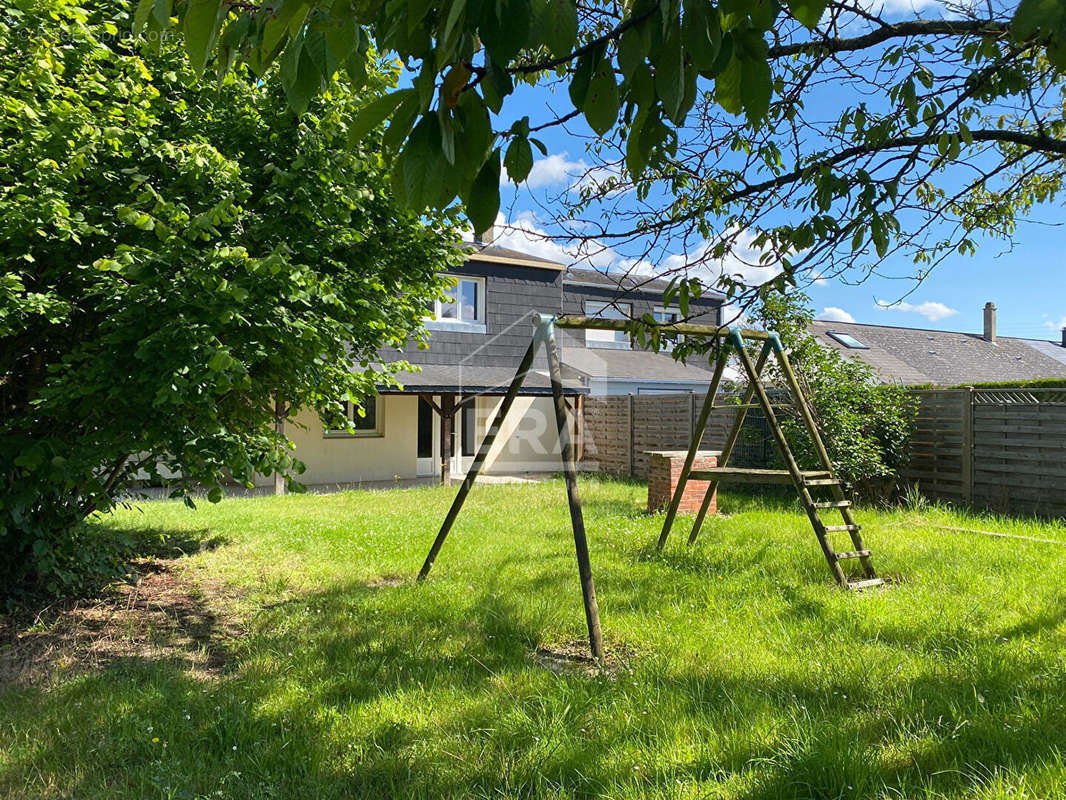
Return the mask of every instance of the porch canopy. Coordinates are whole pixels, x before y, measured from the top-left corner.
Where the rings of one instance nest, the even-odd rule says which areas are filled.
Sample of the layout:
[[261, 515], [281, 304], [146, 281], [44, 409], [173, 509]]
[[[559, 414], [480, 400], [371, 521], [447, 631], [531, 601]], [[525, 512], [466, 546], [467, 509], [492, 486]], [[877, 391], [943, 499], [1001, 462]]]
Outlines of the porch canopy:
[[[421, 371], [396, 375], [402, 386], [381, 387], [378, 392], [383, 395], [417, 395], [425, 401], [440, 418], [440, 434], [441, 482], [448, 485], [451, 480], [451, 464], [453, 453], [453, 426], [456, 413], [479, 397], [506, 396], [515, 375], [515, 367], [509, 366], [421, 365]], [[583, 450], [583, 398], [589, 390], [577, 381], [563, 379], [563, 395], [571, 400], [579, 453]], [[518, 395], [552, 397], [552, 389], [547, 370], [541, 371], [533, 367], [527, 374]], [[439, 403], [433, 399], [439, 397]]]

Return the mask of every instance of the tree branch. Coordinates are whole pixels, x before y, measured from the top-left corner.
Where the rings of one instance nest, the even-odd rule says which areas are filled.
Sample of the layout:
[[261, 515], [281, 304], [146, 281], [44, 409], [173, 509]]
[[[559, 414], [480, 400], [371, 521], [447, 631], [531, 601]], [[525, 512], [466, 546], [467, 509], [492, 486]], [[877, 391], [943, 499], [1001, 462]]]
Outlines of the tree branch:
[[990, 20], [962, 21], [944, 20], [914, 20], [887, 25], [860, 36], [849, 38], [829, 38], [769, 47], [768, 61], [795, 55], [814, 53], [818, 54], [848, 52], [866, 49], [889, 40], [917, 36], [1007, 35], [1010, 30], [1009, 24]]

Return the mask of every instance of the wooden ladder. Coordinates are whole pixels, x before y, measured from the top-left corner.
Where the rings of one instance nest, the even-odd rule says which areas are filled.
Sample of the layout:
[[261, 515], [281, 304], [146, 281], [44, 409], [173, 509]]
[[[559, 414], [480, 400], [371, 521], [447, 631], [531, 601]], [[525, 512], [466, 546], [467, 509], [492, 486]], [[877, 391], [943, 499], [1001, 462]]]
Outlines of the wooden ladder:
[[[732, 330], [721, 346], [712, 380], [694, 430], [690, 447], [668, 510], [658, 545], [661, 551], [668, 537], [689, 477], [709, 482], [688, 541], [691, 545], [697, 538], [717, 487], [722, 481], [756, 483], [792, 483], [796, 489], [833, 576], [839, 585], [856, 591], [883, 585], [873, 566], [870, 551], [863, 542], [860, 528], [853, 516], [850, 502], [834, 469], [815, 420], [778, 336], [771, 333], [754, 364], [747, 351], [741, 331]], [[792, 407], [799, 413], [810, 436], [819, 461], [820, 470], [802, 470], [797, 462], [760, 378], [771, 353], [775, 355], [781, 373], [787, 384]], [[739, 438], [748, 408], [761, 408], [786, 466], [785, 470], [730, 468], [727, 463]], [[719, 408], [737, 409], [736, 418], [719, 457], [719, 467], [695, 471], [692, 467], [711, 412]], [[714, 402], [730, 352], [735, 352], [748, 377], [748, 387], [739, 405], [715, 406]], [[863, 577], [849, 579], [839, 562], [858, 559]], [[829, 535], [843, 532], [849, 534], [851, 550], [835, 550]], [[822, 511], [839, 512], [843, 524], [827, 525], [820, 515]], [[829, 498], [817, 499], [826, 492]]]

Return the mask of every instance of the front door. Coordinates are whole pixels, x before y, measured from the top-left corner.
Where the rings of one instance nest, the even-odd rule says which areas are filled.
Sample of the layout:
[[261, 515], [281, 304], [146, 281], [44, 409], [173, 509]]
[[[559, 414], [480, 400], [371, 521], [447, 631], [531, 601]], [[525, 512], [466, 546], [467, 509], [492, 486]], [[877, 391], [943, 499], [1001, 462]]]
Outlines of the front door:
[[[470, 396], [468, 401], [456, 412], [453, 421], [450, 471], [455, 478], [464, 476], [472, 464], [478, 446], [477, 429], [476, 398]], [[430, 404], [420, 397], [418, 401], [417, 456], [417, 475], [422, 476], [439, 476], [441, 457], [441, 419]], [[440, 407], [440, 396], [434, 396], [432, 401]]]

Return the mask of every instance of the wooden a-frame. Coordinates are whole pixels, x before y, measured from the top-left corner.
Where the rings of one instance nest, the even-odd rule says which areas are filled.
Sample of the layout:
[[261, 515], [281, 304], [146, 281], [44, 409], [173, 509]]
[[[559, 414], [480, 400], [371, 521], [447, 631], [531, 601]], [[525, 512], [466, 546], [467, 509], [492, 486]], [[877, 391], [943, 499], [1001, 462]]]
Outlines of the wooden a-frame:
[[[686, 484], [690, 478], [710, 482], [689, 536], [689, 545], [696, 541], [717, 486], [723, 479], [762, 483], [784, 481], [794, 483], [836, 581], [850, 588], [863, 588], [880, 584], [850, 511], [850, 504], [834, 471], [816, 423], [776, 333], [682, 323], [659, 326], [663, 332], [715, 338], [720, 341], [715, 370], [691, 439], [690, 447], [658, 541], [660, 551], [669, 537]], [[627, 331], [629, 323], [619, 320], [541, 315], [530, 343], [503, 400], [495, 414], [417, 577], [422, 582], [428, 575], [444, 543], [533, 364], [538, 347], [545, 346], [577, 560], [591, 652], [595, 659], [602, 659], [604, 654], [599, 614], [577, 481], [577, 467], [569, 428], [555, 328]], [[740, 405], [725, 406], [738, 412], [720, 456], [717, 468], [693, 471], [692, 467], [712, 410], [720, 407], [713, 405], [730, 352], [736, 353], [750, 382]], [[815, 472], [800, 470], [759, 378], [771, 353], [775, 354], [793, 401], [810, 434], [823, 469]], [[748, 408], [761, 407], [788, 468], [784, 470], [730, 469], [727, 464], [741, 432]], [[827, 539], [830, 532], [847, 530], [856, 550], [836, 553]], [[860, 559], [866, 579], [849, 582], [838, 563], [848, 558]], [[838, 509], [844, 519], [844, 526], [826, 526], [818, 515], [819, 509]], [[745, 340], [764, 342], [760, 353], [754, 364], [745, 348]], [[816, 486], [830, 489], [834, 500], [817, 502], [810, 493]]]

